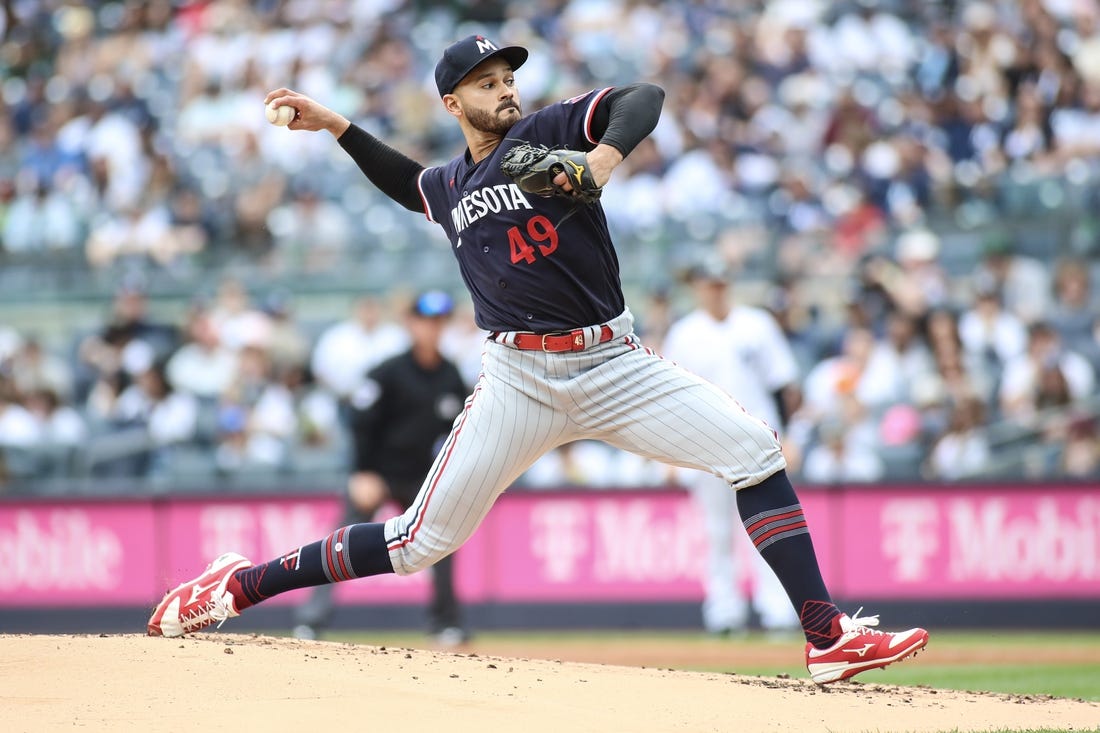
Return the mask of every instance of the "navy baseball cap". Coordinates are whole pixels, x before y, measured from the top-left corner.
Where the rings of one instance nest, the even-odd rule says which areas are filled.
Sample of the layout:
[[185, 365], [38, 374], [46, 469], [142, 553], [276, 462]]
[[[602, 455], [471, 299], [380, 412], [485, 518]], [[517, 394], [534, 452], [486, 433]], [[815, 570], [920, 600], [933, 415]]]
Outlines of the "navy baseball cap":
[[411, 310], [414, 315], [425, 317], [444, 317], [452, 314], [454, 307], [454, 301], [447, 293], [437, 290], [429, 290], [419, 295], [414, 302]]
[[483, 61], [496, 56], [501, 56], [508, 62], [513, 70], [518, 69], [528, 58], [528, 50], [519, 46], [509, 46], [501, 48], [482, 35], [471, 35], [447, 47], [435, 70], [435, 80], [441, 97], [451, 93], [467, 74]]

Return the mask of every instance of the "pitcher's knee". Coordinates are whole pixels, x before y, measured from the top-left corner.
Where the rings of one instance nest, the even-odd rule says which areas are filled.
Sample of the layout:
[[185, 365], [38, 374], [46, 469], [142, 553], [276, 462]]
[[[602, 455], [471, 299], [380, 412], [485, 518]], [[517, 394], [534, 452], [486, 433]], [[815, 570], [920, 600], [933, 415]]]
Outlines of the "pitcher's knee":
[[387, 546], [394, 572], [399, 575], [410, 575], [430, 567], [443, 558], [455, 551], [465, 539], [440, 533], [438, 529], [427, 524], [409, 526], [401, 517], [394, 517], [386, 523]]
[[449, 548], [445, 549], [425, 546], [425, 543], [418, 542], [391, 549], [390, 554], [395, 573], [399, 575], [410, 575], [429, 568], [453, 552], [454, 550]]
[[751, 436], [758, 440], [739, 442], [732, 452], [729, 463], [715, 467], [712, 471], [730, 484], [732, 488], [738, 489], [753, 485], [786, 468], [786, 462], [780, 442], [774, 432], [762, 423], [757, 423], [760, 429]]

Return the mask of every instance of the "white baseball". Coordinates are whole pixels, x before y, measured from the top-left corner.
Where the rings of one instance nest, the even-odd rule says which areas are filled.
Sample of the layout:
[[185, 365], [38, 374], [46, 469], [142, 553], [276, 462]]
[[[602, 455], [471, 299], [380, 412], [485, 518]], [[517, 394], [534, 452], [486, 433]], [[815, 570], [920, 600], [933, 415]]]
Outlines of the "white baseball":
[[273, 107], [274, 101], [265, 106], [266, 119], [272, 124], [278, 126], [287, 126], [295, 117], [297, 112], [295, 108], [288, 105], [284, 105], [277, 107]]

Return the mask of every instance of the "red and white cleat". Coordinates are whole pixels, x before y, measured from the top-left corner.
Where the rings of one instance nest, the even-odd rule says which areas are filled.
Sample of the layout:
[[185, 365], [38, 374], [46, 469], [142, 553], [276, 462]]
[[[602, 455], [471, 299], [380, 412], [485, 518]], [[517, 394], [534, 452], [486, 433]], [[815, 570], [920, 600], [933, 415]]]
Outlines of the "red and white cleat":
[[177, 637], [197, 631], [215, 623], [221, 624], [225, 620], [239, 615], [232, 595], [227, 589], [227, 583], [236, 571], [253, 566], [250, 561], [237, 553], [225, 553], [213, 561], [200, 576], [179, 586], [166, 594], [155, 609], [147, 624], [147, 633], [151, 636]]
[[833, 621], [834, 631], [840, 635], [833, 645], [825, 649], [818, 649], [808, 642], [806, 648], [806, 664], [812, 680], [819, 685], [846, 679], [866, 670], [881, 668], [910, 656], [926, 646], [928, 639], [928, 632], [920, 627], [894, 633], [878, 631], [869, 627], [878, 625], [878, 616], [858, 617], [862, 608], [851, 617], [843, 614]]

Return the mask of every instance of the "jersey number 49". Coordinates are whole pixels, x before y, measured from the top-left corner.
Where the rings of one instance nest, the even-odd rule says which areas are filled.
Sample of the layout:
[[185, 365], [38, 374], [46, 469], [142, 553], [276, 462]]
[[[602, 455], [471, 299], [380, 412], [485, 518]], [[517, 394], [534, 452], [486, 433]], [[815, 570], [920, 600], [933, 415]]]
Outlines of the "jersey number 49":
[[539, 252], [545, 257], [551, 255], [558, 247], [558, 234], [552, 222], [544, 216], [536, 215], [526, 222], [526, 238], [518, 226], [514, 226], [507, 231], [511, 255], [511, 263], [516, 264], [523, 262], [527, 264], [533, 264], [536, 259], [536, 245]]

